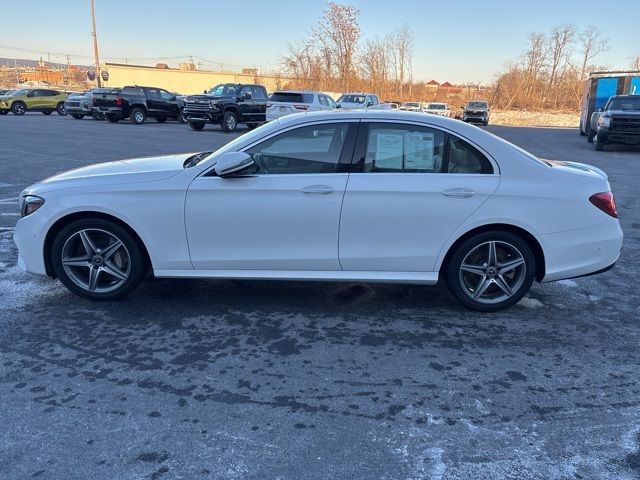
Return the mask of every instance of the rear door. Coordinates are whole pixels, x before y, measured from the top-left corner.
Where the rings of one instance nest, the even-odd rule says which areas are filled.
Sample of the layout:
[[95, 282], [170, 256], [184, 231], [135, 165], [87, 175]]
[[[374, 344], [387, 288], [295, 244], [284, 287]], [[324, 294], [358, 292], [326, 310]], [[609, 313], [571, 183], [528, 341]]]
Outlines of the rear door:
[[45, 100], [46, 102], [45, 93], [46, 91], [43, 89], [35, 89], [27, 95], [26, 101], [28, 109], [43, 109], [45, 106]]
[[361, 125], [354, 157], [357, 161], [350, 176], [344, 199], [340, 225], [340, 262], [344, 270], [367, 271], [432, 272], [441, 249], [445, 242], [456, 229], [496, 191], [500, 178], [488, 157], [466, 141], [431, 127], [404, 123], [369, 122]]
[[255, 110], [256, 115], [255, 119], [262, 122], [266, 120], [266, 111], [267, 99], [268, 99], [266, 90], [263, 86], [259, 85], [252, 85], [251, 87]]
[[255, 102], [253, 98], [253, 92], [250, 85], [246, 85], [241, 88], [239, 95], [238, 106], [241, 117], [238, 121], [241, 122], [251, 122], [257, 120], [258, 115], [258, 111]]

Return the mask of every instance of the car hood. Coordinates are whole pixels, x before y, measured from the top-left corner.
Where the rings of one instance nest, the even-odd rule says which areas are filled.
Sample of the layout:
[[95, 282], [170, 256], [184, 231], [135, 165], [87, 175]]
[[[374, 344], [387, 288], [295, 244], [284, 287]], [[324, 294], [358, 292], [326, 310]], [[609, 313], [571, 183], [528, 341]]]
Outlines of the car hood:
[[363, 103], [349, 102], [338, 102], [336, 103], [342, 107], [340, 108], [364, 109], [365, 109], [365, 105]]
[[43, 193], [47, 191], [84, 186], [90, 187], [107, 185], [156, 181], [166, 179], [183, 171], [183, 162], [193, 154], [184, 154], [111, 161], [104, 163], [95, 164], [71, 170], [57, 174], [29, 187], [25, 192], [32, 194]]
[[621, 110], [609, 110], [605, 112], [601, 112], [613, 116], [625, 118], [636, 118], [640, 117], [640, 110], [623, 110], [619, 109]]
[[190, 95], [186, 97], [186, 101], [191, 102], [205, 101], [208, 102], [214, 100], [232, 99], [236, 97], [226, 95], [220, 96], [211, 95], [207, 94], [202, 94], [200, 95]]

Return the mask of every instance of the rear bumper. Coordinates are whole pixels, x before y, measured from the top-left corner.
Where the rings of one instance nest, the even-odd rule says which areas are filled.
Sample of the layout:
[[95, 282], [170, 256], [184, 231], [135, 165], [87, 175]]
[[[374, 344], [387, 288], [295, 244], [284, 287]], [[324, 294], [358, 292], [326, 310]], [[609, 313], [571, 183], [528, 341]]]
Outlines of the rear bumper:
[[546, 282], [595, 274], [605, 271], [615, 263], [619, 257], [623, 239], [623, 234], [619, 222], [615, 219], [611, 218], [599, 225], [583, 229], [543, 235], [539, 238], [545, 257], [545, 275], [542, 281]]
[[107, 115], [122, 117], [123, 113], [122, 108], [118, 107], [99, 107], [96, 106], [92, 107], [92, 111], [94, 111]]

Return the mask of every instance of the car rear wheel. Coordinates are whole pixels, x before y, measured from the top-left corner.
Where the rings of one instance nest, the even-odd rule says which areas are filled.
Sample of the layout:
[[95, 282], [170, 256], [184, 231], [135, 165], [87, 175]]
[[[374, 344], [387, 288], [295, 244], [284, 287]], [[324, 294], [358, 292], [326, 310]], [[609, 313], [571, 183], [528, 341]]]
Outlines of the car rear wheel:
[[201, 122], [189, 122], [189, 125], [192, 129], [196, 131], [200, 131], [204, 129], [205, 124]]
[[84, 115], [82, 114], [71, 114], [71, 116], [75, 119], [83, 119], [84, 117]]
[[63, 102], [62, 102], [57, 105], [56, 110], [57, 114], [61, 116], [65, 116], [67, 113], [66, 114], [66, 109]]
[[237, 125], [237, 118], [234, 112], [228, 111], [224, 113], [221, 125], [223, 131], [228, 133], [232, 132], [236, 129]]
[[135, 239], [125, 229], [114, 223], [103, 219], [83, 219], [71, 223], [62, 229], [56, 236], [52, 244], [51, 259], [54, 270], [61, 282], [71, 291], [79, 296], [93, 300], [111, 300], [123, 297], [140, 283], [147, 271], [144, 257]]
[[19, 116], [24, 115], [27, 109], [25, 104], [22, 102], [14, 102], [12, 105], [11, 110], [13, 114]]
[[131, 111], [130, 118], [131, 123], [138, 125], [143, 124], [145, 121], [147, 116], [144, 110], [140, 108], [135, 108]]
[[502, 310], [520, 301], [529, 290], [535, 276], [535, 258], [529, 245], [521, 238], [509, 232], [492, 231], [479, 234], [466, 240], [455, 249], [446, 268], [444, 277], [447, 287], [460, 303], [473, 310], [491, 312]]
[[103, 112], [100, 112], [95, 110], [93, 111], [92, 111], [91, 115], [94, 120], [101, 121], [105, 120], [106, 116]]

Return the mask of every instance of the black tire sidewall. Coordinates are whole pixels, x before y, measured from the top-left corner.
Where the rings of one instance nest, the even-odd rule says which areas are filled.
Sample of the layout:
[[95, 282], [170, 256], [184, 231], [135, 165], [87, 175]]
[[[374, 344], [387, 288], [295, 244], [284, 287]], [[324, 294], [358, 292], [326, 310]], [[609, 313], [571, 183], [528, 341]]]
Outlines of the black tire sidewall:
[[57, 114], [61, 116], [65, 116], [67, 115], [66, 110], [64, 106], [64, 103], [59, 103], [56, 108], [55, 110]]
[[116, 123], [121, 119], [116, 116], [111, 115], [107, 115], [106, 117], [109, 122], [112, 123]]
[[[14, 115], [21, 116], [25, 113], [27, 109], [25, 104], [22, 102], [14, 102], [16, 103], [12, 104], [11, 110]], [[16, 113], [16, 107], [19, 105], [23, 106], [23, 109], [21, 113]]]
[[71, 114], [71, 116], [75, 119], [83, 119], [84, 117], [84, 115], [82, 114]]
[[[528, 292], [535, 278], [536, 268], [535, 258], [531, 248], [526, 241], [513, 233], [501, 231], [488, 231], [471, 237], [460, 244], [453, 253], [444, 272], [445, 283], [450, 292], [461, 304], [470, 309], [483, 312], [495, 312], [509, 307], [520, 301]], [[525, 278], [521, 287], [512, 297], [501, 302], [493, 304], [485, 304], [472, 300], [463, 289], [459, 281], [459, 268], [466, 255], [478, 245], [489, 241], [504, 241], [516, 247], [522, 255], [525, 261], [526, 271]]]
[[184, 124], [188, 122], [187, 121], [184, 115], [184, 113], [183, 109], [180, 109], [178, 115], [177, 120], [180, 124]]
[[190, 127], [195, 131], [202, 131], [205, 125], [204, 123], [196, 122], [188, 122]]
[[[120, 226], [107, 220], [94, 218], [96, 219], [83, 219], [72, 222], [61, 229], [53, 240], [50, 253], [52, 266], [59, 280], [72, 292], [78, 296], [92, 300], [115, 300], [123, 297], [137, 286], [142, 280], [147, 272], [146, 263], [139, 246], [130, 233]], [[129, 278], [122, 286], [112, 292], [102, 293], [90, 292], [76, 285], [68, 276], [64, 270], [61, 260], [61, 254], [64, 244], [69, 237], [78, 231], [86, 228], [98, 228], [113, 233], [122, 241], [129, 252], [131, 259], [131, 270]]]

